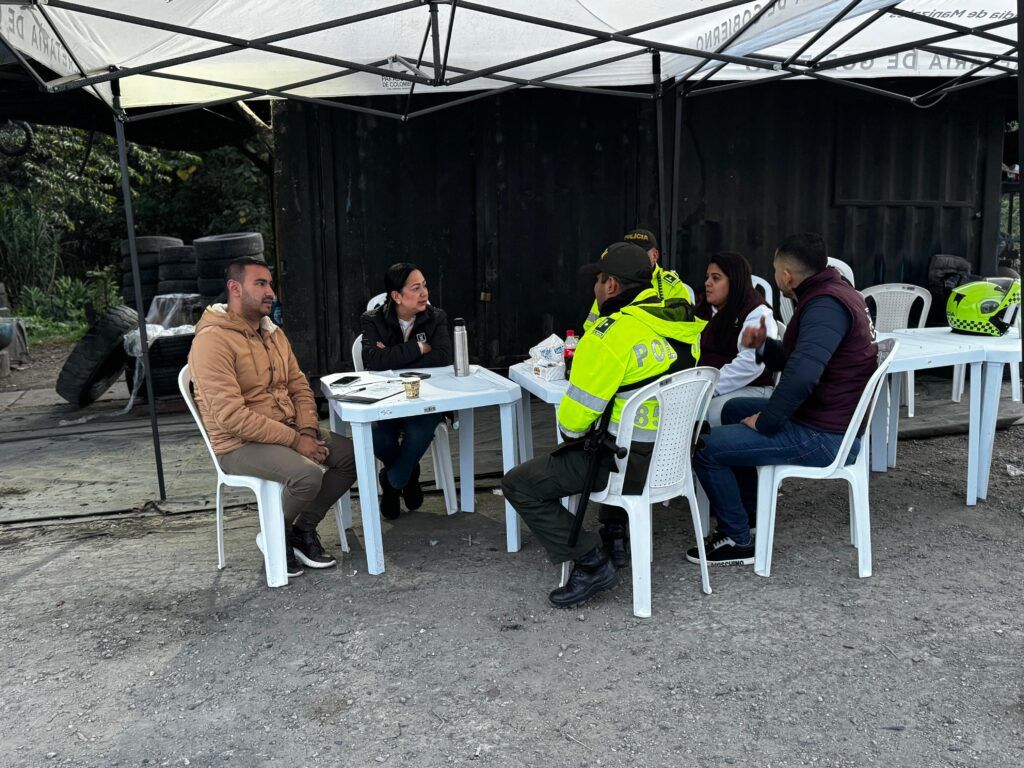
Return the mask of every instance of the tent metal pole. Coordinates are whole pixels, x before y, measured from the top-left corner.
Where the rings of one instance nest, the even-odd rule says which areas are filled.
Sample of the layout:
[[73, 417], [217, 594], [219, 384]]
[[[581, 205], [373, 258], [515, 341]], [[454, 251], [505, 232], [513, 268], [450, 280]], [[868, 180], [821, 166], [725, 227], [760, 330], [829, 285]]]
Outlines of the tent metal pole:
[[[1017, 26], [1017, 56], [1018, 68], [1016, 80], [1017, 90], [1017, 106], [1018, 128], [1017, 132], [1018, 166], [1018, 259], [1019, 257], [1018, 270], [1024, 263], [1024, 208], [1024, 163], [1024, 79], [1021, 75], [1020, 68], [1020, 62], [1024, 61], [1024, 0], [1016, 0], [1017, 14], [1016, 20]], [[1022, 351], [1024, 357], [1024, 324], [1018, 321], [1018, 327], [1022, 328], [1020, 340]], [[1021, 307], [1018, 307], [1018, 320], [1020, 320]], [[1018, 366], [1019, 371], [1020, 364], [1010, 363]]]
[[680, 175], [681, 161], [681, 144], [682, 126], [686, 117], [686, 92], [682, 87], [676, 91], [674, 121], [673, 154], [671, 184], [671, 198], [668, 216], [669, 228], [669, 266], [678, 273], [682, 266], [682, 255], [678, 252], [679, 228], [677, 220], [680, 216], [679, 207], [679, 201], [681, 181]]
[[[972, 74], [985, 69], [993, 69], [1016, 75], [1016, 68], [995, 62], [1006, 61], [1014, 62], [1014, 60], [1004, 54], [996, 54], [959, 52], [932, 46], [922, 46], [920, 50], [971, 64], [978, 65], [976, 69], [970, 70]], [[989, 57], [986, 61], [984, 57]]]
[[166, 494], [159, 432], [151, 371], [151, 365], [146, 324], [146, 309], [143, 304], [139, 262], [134, 227], [134, 220], [127, 155], [127, 146], [120, 102], [120, 84], [116, 79], [112, 84], [114, 108], [114, 120], [118, 151], [128, 242], [131, 261], [143, 363], [143, 373], [145, 381], [157, 473], [160, 500], [166, 500]]
[[[978, 62], [978, 65], [966, 72], [913, 98], [915, 102], [922, 101], [935, 94], [949, 92], [948, 89], [971, 78], [978, 73], [986, 69], [997, 69], [1009, 73], [1015, 73], [1008, 68], [1000, 66], [994, 65], [994, 60], [987, 62]], [[948, 58], [957, 58], [963, 60], [962, 57], [952, 56]]]
[[825, 25], [821, 28], [806, 42], [785, 61], [785, 65], [791, 65], [799, 60], [800, 56], [812, 47], [821, 37], [842, 20], [858, 6], [862, 0], [853, 0], [837, 14]]
[[247, 40], [185, 27], [57, 0], [49, 0], [48, 4], [52, 7], [101, 17], [134, 25], [158, 29], [191, 37], [228, 43], [212, 49], [134, 67], [124, 67], [112, 72], [108, 71], [80, 79], [59, 78], [45, 84], [49, 92], [57, 92], [78, 89], [97, 83], [104, 82], [215, 57], [247, 48], [253, 48], [296, 58], [311, 60], [347, 68], [413, 81], [412, 76], [357, 64], [352, 66], [345, 62], [307, 54], [270, 44], [420, 7], [422, 3], [417, 0], [412, 0], [391, 6], [269, 35], [252, 40]]
[[[853, 64], [868, 60], [905, 52], [919, 48], [924, 45], [931, 45], [962, 37], [957, 31], [919, 40], [902, 43], [884, 48], [871, 50], [834, 59], [819, 64], [815, 64], [811, 67], [817, 71], [839, 68], [848, 64]], [[994, 21], [976, 29], [985, 30], [999, 27], [1014, 23], [1014, 19]], [[1006, 45], [1015, 46], [1014, 41], [1009, 41]]]
[[[1010, 46], [1015, 46], [1017, 41], [997, 35], [990, 34], [983, 28], [973, 28], [943, 19], [924, 15], [894, 6], [887, 11], [893, 15], [955, 31], [963, 35], [973, 36]], [[1005, 20], [1008, 25], [1013, 20]]]
[[429, 2], [430, 29], [430, 34], [432, 42], [433, 58], [434, 85], [440, 85], [442, 81], [441, 78], [441, 57], [440, 38], [437, 2]]
[[446, 76], [448, 65], [448, 60], [454, 24], [454, 18], [457, 8], [458, 0], [451, 0], [450, 5], [449, 19], [440, 77], [440, 80], [443, 82]]
[[658, 218], [659, 242], [662, 248], [666, 247], [668, 230], [666, 218], [665, 183], [665, 158], [663, 112], [663, 88], [661, 80], [661, 57], [659, 51], [652, 51], [652, 65], [653, 93], [655, 105], [657, 156], [658, 204]]
[[[751, 17], [749, 21], [740, 27], [716, 48], [715, 53], [720, 53], [724, 51], [745, 33], [749, 29], [753, 27], [764, 15], [774, 8], [779, 0], [769, 0]], [[681, 78], [684, 83], [691, 77], [709, 63], [710, 59], [705, 56], [697, 65], [692, 68]], [[703, 78], [706, 79], [724, 67], [726, 63], [722, 62]]]
[[880, 18], [888, 13], [888, 9], [884, 8], [877, 11], [859, 24], [852, 30], [830, 45], [811, 60], [810, 65], [815, 66], [823, 59], [835, 50], [857, 35]]
[[[691, 53], [700, 57], [708, 56], [707, 51], [695, 51], [691, 49], [677, 49], [672, 46], [665, 46], [653, 41], [641, 41], [629, 36], [671, 25], [749, 3], [749, 0], [731, 0], [708, 7], [652, 22], [615, 33], [560, 23], [461, 1], [461, 7], [471, 10], [588, 36], [592, 39], [550, 50], [497, 65], [469, 72], [459, 77], [446, 80], [446, 86], [496, 73], [595, 46], [610, 41], [631, 43], [649, 49], [656, 49], [669, 52]], [[772, 65], [753, 59], [734, 62], [771, 69]], [[741, 57], [724, 57], [718, 55], [711, 57], [717, 59]]]
[[766, 76], [766, 77], [701, 88], [693, 88], [686, 94], [690, 97], [713, 94], [752, 86], [760, 84], [790, 79], [801, 75], [799, 71], [791, 71], [776, 75]]

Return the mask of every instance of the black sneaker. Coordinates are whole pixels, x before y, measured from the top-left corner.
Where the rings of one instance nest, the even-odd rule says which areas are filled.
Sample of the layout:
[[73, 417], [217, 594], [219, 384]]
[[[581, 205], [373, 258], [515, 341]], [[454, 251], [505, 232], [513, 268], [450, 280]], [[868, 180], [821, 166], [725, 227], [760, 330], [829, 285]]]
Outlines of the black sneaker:
[[[750, 545], [738, 546], [728, 535], [717, 533], [705, 540], [706, 557], [708, 565], [750, 565], [754, 563], [755, 548], [752, 537]], [[698, 549], [694, 547], [687, 551], [686, 558], [689, 562], [700, 564]]]
[[[286, 573], [289, 579], [295, 577], [302, 575], [304, 571], [295, 556], [291, 546], [286, 542]], [[265, 554], [263, 543], [263, 535], [261, 531], [256, 537], [256, 543], [260, 552]]]
[[287, 543], [295, 558], [308, 567], [319, 569], [329, 568], [336, 565], [336, 560], [324, 551], [316, 530], [306, 531], [298, 529], [293, 526], [289, 534]]
[[409, 481], [403, 489], [401, 489], [401, 494], [406, 506], [409, 511], [414, 511], [420, 508], [424, 501], [424, 495], [419, 482], [420, 474], [420, 467], [418, 463], [414, 467], [412, 474]]
[[596, 547], [577, 560], [565, 586], [553, 590], [549, 595], [549, 602], [553, 607], [562, 609], [575, 608], [601, 592], [614, 588], [619, 582], [619, 575], [602, 547]]
[[400, 515], [401, 511], [399, 490], [393, 487], [387, 479], [387, 468], [383, 466], [378, 476], [382, 492], [380, 503], [380, 509], [381, 513], [385, 518], [390, 520], [397, 519]]

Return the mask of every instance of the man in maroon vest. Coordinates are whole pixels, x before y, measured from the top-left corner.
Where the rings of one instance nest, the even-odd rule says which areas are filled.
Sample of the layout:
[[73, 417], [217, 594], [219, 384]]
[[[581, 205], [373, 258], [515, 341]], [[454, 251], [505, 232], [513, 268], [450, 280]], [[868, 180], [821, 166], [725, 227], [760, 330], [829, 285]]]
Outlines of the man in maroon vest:
[[[826, 245], [820, 234], [804, 233], [788, 237], [776, 251], [774, 262], [776, 282], [781, 292], [796, 302], [794, 314], [781, 342], [768, 338], [764, 325], [744, 331], [741, 343], [757, 350], [757, 359], [770, 370], [783, 372], [771, 398], [737, 398], [727, 403], [722, 412], [722, 426], [713, 428], [694, 458], [694, 468], [710, 501], [718, 529], [708, 542], [707, 555], [709, 564], [752, 564], [754, 559], [753, 533], [748, 522], [756, 515], [756, 466], [790, 464], [818, 467], [828, 466], [834, 459], [866, 384], [878, 366], [874, 327], [862, 296], [835, 269], [828, 266]], [[698, 564], [697, 549], [688, 550], [686, 559]], [[848, 460], [854, 461], [860, 446], [856, 441]]]

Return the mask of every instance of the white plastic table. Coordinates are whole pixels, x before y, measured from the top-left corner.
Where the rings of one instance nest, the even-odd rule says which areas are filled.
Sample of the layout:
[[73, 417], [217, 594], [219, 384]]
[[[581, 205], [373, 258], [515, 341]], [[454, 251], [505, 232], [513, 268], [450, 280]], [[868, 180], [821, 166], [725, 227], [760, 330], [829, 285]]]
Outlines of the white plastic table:
[[[522, 388], [521, 401], [518, 411], [519, 425], [519, 442], [520, 454], [523, 461], [533, 458], [533, 445], [530, 394], [536, 395], [540, 400], [557, 408], [569, 385], [566, 379], [549, 381], [534, 375], [530, 363], [522, 362], [509, 367], [509, 378]], [[561, 434], [556, 428], [557, 440], [562, 443]]]
[[[350, 425], [355, 455], [368, 573], [383, 574], [384, 562], [377, 485], [377, 477], [371, 429], [373, 422], [455, 410], [459, 415], [460, 481], [461, 511], [474, 512], [474, 408], [496, 405], [500, 407], [501, 438], [503, 467], [506, 472], [515, 466], [517, 458], [516, 443], [517, 427], [515, 413], [521, 394], [519, 386], [505, 378], [482, 367], [472, 366], [470, 376], [455, 377], [452, 367], [429, 368], [430, 378], [421, 381], [419, 398], [411, 400], [400, 394], [372, 404], [354, 403], [334, 399], [328, 383], [337, 377], [323, 377], [320, 388], [330, 404], [331, 430], [344, 435], [344, 424]], [[519, 517], [506, 501], [506, 531], [508, 552], [520, 550]]]
[[958, 337], [966, 341], [945, 341], [921, 332], [934, 329], [908, 329], [904, 331], [877, 334], [879, 340], [890, 338], [897, 340], [900, 345], [890, 366], [886, 385], [882, 388], [872, 422], [870, 443], [872, 471], [883, 472], [896, 465], [900, 403], [904, 373], [963, 364], [971, 366], [971, 381], [969, 419], [967, 485], [966, 504], [971, 507], [977, 503], [980, 453], [979, 448], [982, 417], [981, 387], [974, 384], [981, 381], [986, 352], [978, 345], [971, 343], [970, 337]]
[[[970, 407], [968, 505], [974, 505], [979, 498], [984, 500], [987, 495], [1004, 368], [1005, 364], [1019, 364], [1021, 360], [1021, 348], [1019, 330], [1014, 328], [1002, 337], [977, 336], [953, 333], [949, 328], [926, 328], [896, 331], [892, 334], [902, 344], [917, 344], [936, 354], [944, 354], [951, 349], [971, 358], [971, 400]], [[896, 393], [896, 407], [898, 408], [898, 393]]]

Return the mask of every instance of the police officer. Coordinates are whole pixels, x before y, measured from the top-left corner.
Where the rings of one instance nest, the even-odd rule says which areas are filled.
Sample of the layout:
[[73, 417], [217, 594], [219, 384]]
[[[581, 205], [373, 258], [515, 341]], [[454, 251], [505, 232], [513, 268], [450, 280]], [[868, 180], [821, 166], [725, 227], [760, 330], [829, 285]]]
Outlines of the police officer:
[[[611, 408], [609, 431], [615, 435], [622, 408], [632, 392], [669, 373], [692, 367], [699, 356], [699, 336], [705, 322], [694, 318], [691, 304], [681, 299], [662, 300], [651, 285], [651, 263], [642, 247], [621, 241], [608, 247], [600, 261], [583, 267], [581, 273], [597, 275], [593, 291], [599, 308], [599, 320], [581, 340], [576, 350], [568, 389], [558, 408], [558, 426], [567, 442], [547, 456], [538, 457], [511, 470], [502, 480], [503, 493], [547, 551], [553, 562], [574, 561], [574, 568], [566, 585], [551, 592], [548, 598], [554, 607], [571, 608], [618, 583], [618, 574], [596, 534], [583, 529], [575, 546], [567, 544], [574, 516], [561, 505], [560, 499], [582, 491], [591, 454], [583, 452], [583, 436], [600, 420], [607, 407]], [[637, 409], [624, 489], [628, 494], [642, 489], [658, 425], [657, 403], [654, 399]], [[609, 455], [602, 459], [593, 490], [604, 489], [613, 461]]]
[[[695, 306], [695, 299], [680, 278], [677, 273], [662, 268], [658, 263], [660, 255], [654, 234], [648, 229], [635, 229], [623, 236], [623, 242], [636, 244], [645, 250], [649, 258], [651, 266], [651, 286], [657, 291], [657, 295], [662, 299], [671, 298], [681, 298]], [[600, 314], [596, 299], [583, 325], [584, 333], [588, 332], [595, 324]]]

